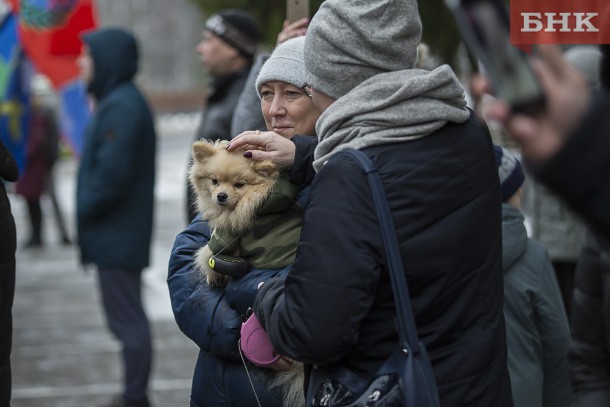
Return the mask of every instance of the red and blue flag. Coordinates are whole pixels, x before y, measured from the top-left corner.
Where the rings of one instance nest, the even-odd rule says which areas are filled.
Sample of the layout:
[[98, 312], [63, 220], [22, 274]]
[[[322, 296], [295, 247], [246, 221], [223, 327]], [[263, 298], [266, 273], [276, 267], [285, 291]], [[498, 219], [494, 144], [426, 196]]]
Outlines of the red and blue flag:
[[24, 171], [26, 151], [29, 97], [29, 76], [27, 66], [17, 35], [17, 18], [11, 13], [7, 13], [0, 24], [0, 138], [16, 161], [20, 171]]
[[78, 156], [82, 150], [84, 131], [90, 114], [84, 85], [79, 78], [79, 72], [76, 62], [81, 50], [82, 45], [80, 33], [97, 28], [93, 0], [11, 0], [14, 11], [18, 16], [18, 37], [27, 57], [31, 60], [37, 71], [47, 76], [59, 94], [60, 102], [60, 125], [63, 135]]

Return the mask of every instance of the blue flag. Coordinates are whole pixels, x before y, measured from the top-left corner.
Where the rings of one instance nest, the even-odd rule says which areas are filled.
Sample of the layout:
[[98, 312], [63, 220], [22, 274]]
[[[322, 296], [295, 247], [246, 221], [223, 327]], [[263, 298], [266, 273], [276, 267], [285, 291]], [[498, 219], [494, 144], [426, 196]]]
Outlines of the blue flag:
[[73, 151], [80, 157], [84, 141], [85, 128], [90, 117], [89, 106], [84, 83], [80, 80], [76, 80], [62, 86], [59, 91], [60, 97], [60, 126], [62, 133], [68, 141]]
[[21, 173], [25, 167], [29, 102], [29, 77], [26, 62], [17, 37], [17, 24], [16, 19], [12, 13], [8, 13], [0, 25], [0, 138], [14, 158]]

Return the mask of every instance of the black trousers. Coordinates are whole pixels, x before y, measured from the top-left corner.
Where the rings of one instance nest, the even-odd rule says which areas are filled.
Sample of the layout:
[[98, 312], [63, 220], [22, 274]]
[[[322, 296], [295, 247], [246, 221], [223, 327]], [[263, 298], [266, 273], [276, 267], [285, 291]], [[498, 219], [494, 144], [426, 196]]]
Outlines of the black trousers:
[[124, 371], [124, 385], [123, 396], [126, 401], [136, 402], [146, 398], [152, 363], [152, 343], [149, 323], [142, 304], [141, 293], [141, 270], [130, 270], [111, 268], [100, 268], [98, 272], [104, 310], [109, 328], [122, 345], [122, 355]]

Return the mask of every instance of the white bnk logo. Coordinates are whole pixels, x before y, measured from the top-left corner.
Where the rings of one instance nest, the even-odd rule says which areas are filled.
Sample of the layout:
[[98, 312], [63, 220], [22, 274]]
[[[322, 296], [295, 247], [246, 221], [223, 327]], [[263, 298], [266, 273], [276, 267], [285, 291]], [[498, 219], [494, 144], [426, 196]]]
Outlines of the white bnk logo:
[[558, 26], [560, 32], [599, 32], [598, 28], [594, 26], [590, 20], [598, 15], [598, 13], [569, 13], [571, 12], [559, 13], [549, 12], [544, 14], [546, 21], [543, 21], [542, 13], [530, 13], [522, 12], [521, 15], [523, 19], [523, 26], [520, 32], [538, 32], [544, 30], [546, 32], [556, 32]]

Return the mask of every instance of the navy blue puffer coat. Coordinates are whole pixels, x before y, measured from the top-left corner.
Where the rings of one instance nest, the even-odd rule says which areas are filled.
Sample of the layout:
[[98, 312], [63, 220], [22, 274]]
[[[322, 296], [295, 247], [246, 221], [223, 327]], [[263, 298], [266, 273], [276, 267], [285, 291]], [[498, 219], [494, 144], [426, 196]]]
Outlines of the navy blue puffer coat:
[[88, 45], [94, 66], [94, 76], [89, 86], [89, 91], [97, 101], [96, 109], [87, 128], [77, 183], [77, 225], [82, 264], [94, 264], [100, 267], [111, 267], [129, 269], [141, 269], [148, 266], [153, 219], [156, 143], [156, 136], [152, 114], [149, 106], [132, 80], [137, 70], [138, 54], [135, 38], [121, 29], [103, 29], [84, 36], [84, 42]]
[[[200, 350], [194, 373], [191, 394], [191, 406], [204, 407], [235, 406], [233, 407], [257, 406], [256, 400], [238, 350], [241, 324], [247, 309], [252, 305], [257, 289], [258, 283], [274, 276], [283, 276], [288, 271], [265, 271], [253, 269], [245, 276], [236, 280], [232, 278], [225, 290], [208, 286], [199, 270], [193, 266], [193, 257], [196, 251], [208, 242], [210, 233], [207, 223], [197, 216], [187, 229], [177, 236], [171, 253], [167, 280], [175, 319], [182, 332], [197, 344]], [[258, 368], [249, 363], [248, 369], [262, 406], [275, 407], [281, 406], [281, 397], [278, 392], [269, 390], [268, 385], [272, 371]]]

